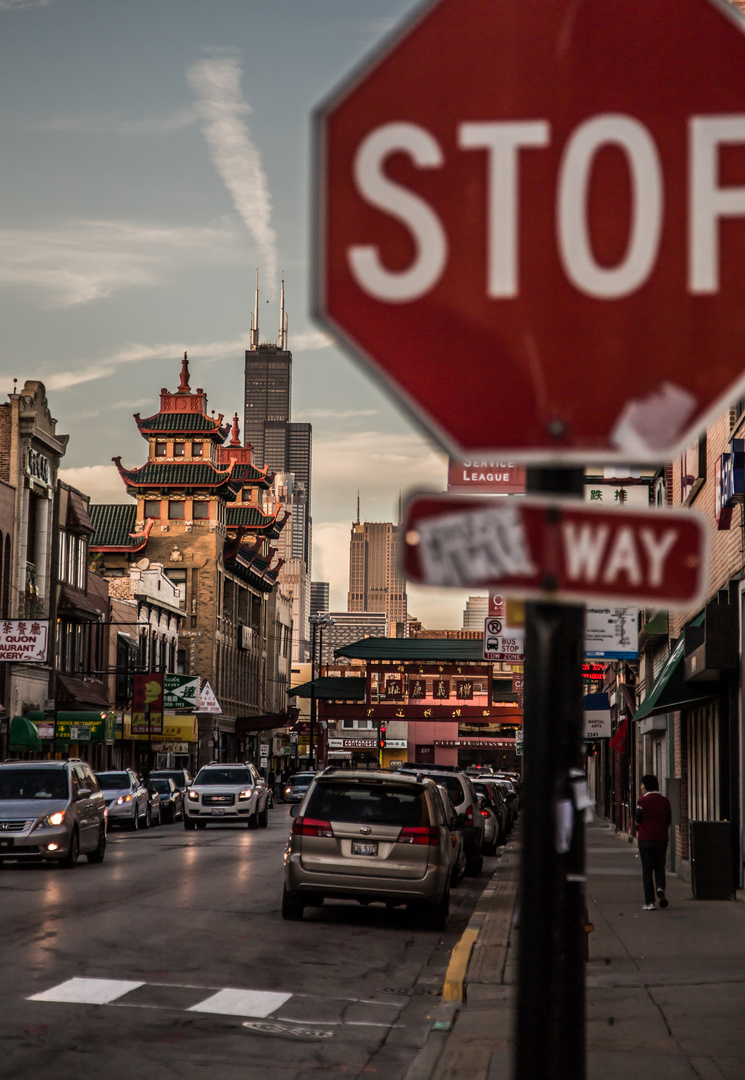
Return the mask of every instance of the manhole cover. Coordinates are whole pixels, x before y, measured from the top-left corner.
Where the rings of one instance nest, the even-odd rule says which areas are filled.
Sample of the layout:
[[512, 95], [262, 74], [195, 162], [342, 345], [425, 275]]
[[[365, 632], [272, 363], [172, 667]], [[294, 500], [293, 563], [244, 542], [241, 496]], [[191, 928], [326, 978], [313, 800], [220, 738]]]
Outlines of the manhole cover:
[[300, 1039], [319, 1039], [330, 1038], [334, 1034], [333, 1030], [316, 1027], [303, 1026], [271, 1021], [244, 1021], [242, 1026], [255, 1032], [263, 1034], [288, 1036]]

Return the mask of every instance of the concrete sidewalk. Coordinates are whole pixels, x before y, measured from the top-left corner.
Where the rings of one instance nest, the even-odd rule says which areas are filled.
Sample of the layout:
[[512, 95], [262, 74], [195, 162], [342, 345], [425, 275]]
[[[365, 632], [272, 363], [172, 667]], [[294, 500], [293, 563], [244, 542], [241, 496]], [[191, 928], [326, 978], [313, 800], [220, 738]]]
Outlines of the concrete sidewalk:
[[[587, 1080], [627, 1080], [641, 1075], [659, 1080], [745, 1080], [745, 904], [734, 902], [693, 900], [690, 885], [668, 874], [668, 910], [643, 911], [641, 869], [635, 845], [606, 824], [596, 823], [587, 828], [587, 904], [594, 931], [590, 936], [587, 970]], [[512, 1076], [515, 969], [517, 931], [512, 925], [519, 869], [519, 844], [513, 841], [505, 852], [453, 956], [440, 1005], [426, 1044], [407, 1075], [407, 1080], [508, 1080]]]

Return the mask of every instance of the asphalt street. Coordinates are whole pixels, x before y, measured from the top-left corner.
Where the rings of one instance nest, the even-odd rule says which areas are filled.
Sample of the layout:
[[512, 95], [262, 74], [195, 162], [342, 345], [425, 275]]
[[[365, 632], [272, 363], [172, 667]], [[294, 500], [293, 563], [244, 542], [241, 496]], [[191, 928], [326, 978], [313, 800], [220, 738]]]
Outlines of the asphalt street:
[[5, 863], [0, 871], [1, 938], [0, 1041], [4, 1080], [69, 1080], [74, 1076], [115, 1075], [121, 1080], [181, 1078], [204, 1074], [230, 1080], [288, 1076], [296, 1080], [324, 1075], [403, 1077], [424, 1041], [451, 954], [497, 861], [488, 859], [480, 879], [467, 878], [451, 894], [451, 915], [445, 933], [423, 931], [404, 910], [339, 902], [308, 910], [302, 923], [281, 919], [282, 854], [290, 823], [288, 807], [277, 806], [265, 831], [213, 825], [203, 832], [186, 832], [179, 824], [137, 833], [112, 831], [103, 865], [89, 865], [84, 858], [73, 871], [51, 866]]

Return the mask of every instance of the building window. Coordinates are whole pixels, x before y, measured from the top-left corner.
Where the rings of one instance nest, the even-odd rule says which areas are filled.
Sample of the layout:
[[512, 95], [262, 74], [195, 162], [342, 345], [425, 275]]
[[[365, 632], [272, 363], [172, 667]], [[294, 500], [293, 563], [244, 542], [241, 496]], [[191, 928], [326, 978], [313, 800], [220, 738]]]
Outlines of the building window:
[[164, 441], [156, 441], [155, 446], [155, 457], [167, 457], [167, 443]]
[[170, 500], [168, 506], [168, 515], [170, 520], [179, 519], [184, 519], [185, 515], [185, 505], [184, 501], [178, 501]]
[[203, 454], [204, 444], [201, 442], [194, 442], [192, 445], [192, 458], [202, 458]]
[[185, 442], [174, 442], [174, 457], [185, 457]]
[[179, 605], [182, 609], [186, 609], [187, 575], [186, 569], [171, 569], [169, 568], [163, 571], [168, 578], [178, 590], [178, 597]]
[[160, 499], [146, 499], [144, 503], [144, 514], [145, 518], [151, 518], [160, 519]]
[[209, 518], [209, 501], [205, 500], [193, 501], [193, 518], [199, 520], [205, 520]]

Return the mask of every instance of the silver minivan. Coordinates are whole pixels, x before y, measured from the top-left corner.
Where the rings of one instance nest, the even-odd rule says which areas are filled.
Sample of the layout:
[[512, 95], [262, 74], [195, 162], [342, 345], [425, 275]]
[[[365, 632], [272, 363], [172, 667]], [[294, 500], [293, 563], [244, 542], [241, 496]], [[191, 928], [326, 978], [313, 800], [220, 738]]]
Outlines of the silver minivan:
[[326, 899], [352, 899], [361, 903], [382, 902], [391, 907], [403, 904], [420, 911], [424, 924], [432, 929], [443, 929], [448, 913], [451, 878], [451, 831], [436, 784], [430, 780], [383, 771], [330, 769], [316, 777], [299, 807], [292, 807], [293, 824], [286, 851], [282, 914], [285, 919], [302, 919], [305, 906], [318, 906]]
[[106, 846], [107, 817], [103, 793], [89, 765], [77, 758], [64, 761], [7, 761], [0, 764], [0, 862], [7, 859], [55, 861], [68, 868], [74, 868], [80, 854], [86, 854], [89, 863], [103, 863]]

